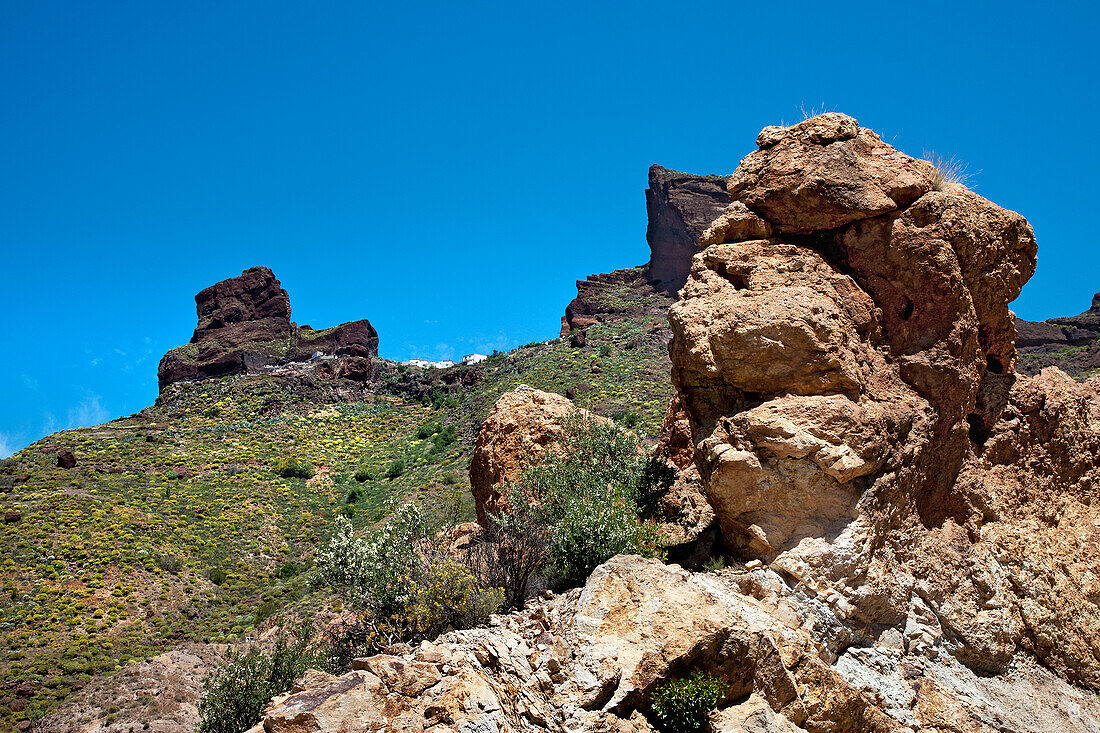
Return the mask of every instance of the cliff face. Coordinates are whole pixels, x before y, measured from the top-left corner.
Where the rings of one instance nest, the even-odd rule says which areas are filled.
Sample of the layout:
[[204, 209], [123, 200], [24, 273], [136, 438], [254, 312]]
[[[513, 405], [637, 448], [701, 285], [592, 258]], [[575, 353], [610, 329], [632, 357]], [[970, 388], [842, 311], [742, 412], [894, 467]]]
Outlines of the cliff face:
[[647, 239], [651, 252], [651, 259], [645, 266], [589, 276], [586, 280], [577, 280], [578, 295], [567, 307], [561, 326], [562, 337], [593, 324], [633, 316], [663, 316], [685, 282], [690, 269], [692, 256], [698, 251], [700, 238], [714, 219], [723, 213], [730, 200], [722, 176], [705, 176], [681, 173], [654, 164], [649, 171], [649, 186], [645, 193], [648, 219]]
[[316, 353], [341, 357], [330, 373], [359, 380], [369, 379], [371, 372], [370, 359], [377, 356], [378, 335], [367, 320], [358, 320], [320, 331], [292, 323], [289, 297], [269, 268], [254, 267], [233, 278], [222, 281], [201, 291], [195, 297], [198, 323], [189, 344], [169, 351], [160, 362], [158, 376], [161, 392], [172, 383], [260, 370], [266, 367], [308, 360]]
[[699, 238], [730, 202], [723, 177], [714, 175], [702, 176], [675, 172], [654, 164], [649, 170], [649, 186], [646, 192], [648, 223], [646, 238], [651, 250], [651, 257], [648, 269], [648, 280], [657, 288], [674, 296], [685, 283], [690, 269], [691, 259], [698, 249]]

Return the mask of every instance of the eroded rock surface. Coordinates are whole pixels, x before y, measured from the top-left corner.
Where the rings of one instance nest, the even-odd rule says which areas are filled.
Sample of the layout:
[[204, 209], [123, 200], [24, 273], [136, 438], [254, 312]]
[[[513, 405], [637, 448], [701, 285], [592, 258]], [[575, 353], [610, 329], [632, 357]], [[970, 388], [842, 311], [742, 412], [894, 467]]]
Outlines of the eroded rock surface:
[[529, 603], [523, 611], [495, 618], [489, 627], [451, 633], [403, 654], [380, 655], [356, 661], [353, 672], [337, 677], [310, 671], [290, 694], [277, 698], [251, 733], [294, 733], [363, 730], [416, 731], [604, 731], [652, 733], [648, 700], [658, 684], [700, 668], [724, 678], [727, 692], [711, 719], [716, 731], [854, 731], [1100, 731], [1100, 707], [1094, 695], [1081, 692], [1047, 670], [1024, 661], [1000, 677], [983, 677], [943, 653], [940, 640], [921, 651], [906, 652], [897, 631], [874, 638], [851, 631], [834, 607], [786, 581], [772, 569], [735, 567], [718, 573], [696, 573], [633, 556], [619, 556], [596, 569], [583, 589]]
[[[788, 128], [767, 128], [729, 183], [731, 195], [776, 232], [766, 239], [747, 229], [739, 242], [724, 234], [694, 258], [692, 274], [671, 311], [673, 379], [691, 422], [695, 460], [727, 541], [828, 601], [852, 631], [894, 628], [907, 655], [938, 649], [960, 666], [986, 674], [1003, 675], [1015, 665], [1034, 659], [1072, 682], [1100, 688], [1100, 607], [1090, 579], [1100, 570], [1094, 528], [1100, 526], [1095, 494], [1100, 478], [1100, 403], [1094, 384], [1078, 384], [1054, 369], [1032, 379], [1016, 374], [1015, 319], [1008, 306], [1035, 270], [1036, 244], [1027, 221], [957, 185], [933, 187], [928, 165], [894, 150], [844, 115], [826, 114]], [[948, 684], [943, 699], [958, 705]]]
[[576, 413], [580, 418], [611, 422], [582, 408], [576, 408], [571, 400], [561, 395], [521, 385], [515, 389], [502, 395], [494, 405], [479, 432], [470, 466], [470, 480], [478, 522], [486, 527], [491, 515], [507, 509], [507, 499], [501, 493], [505, 482], [516, 482], [524, 470], [536, 464], [547, 452], [559, 450], [567, 416]]

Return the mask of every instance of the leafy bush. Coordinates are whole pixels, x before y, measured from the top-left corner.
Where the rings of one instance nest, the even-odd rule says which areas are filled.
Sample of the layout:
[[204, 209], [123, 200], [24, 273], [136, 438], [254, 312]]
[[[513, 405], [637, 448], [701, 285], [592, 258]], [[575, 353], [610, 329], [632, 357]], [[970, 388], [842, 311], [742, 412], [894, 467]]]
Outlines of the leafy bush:
[[325, 648], [312, 650], [308, 649], [308, 638], [304, 624], [294, 643], [289, 643], [285, 634], [279, 633], [270, 654], [255, 646], [245, 655], [230, 651], [228, 662], [209, 675], [205, 681], [199, 707], [200, 721], [197, 729], [198, 733], [241, 733], [256, 724], [273, 696], [290, 688], [295, 680], [307, 669], [333, 670], [331, 653]]
[[563, 453], [552, 455], [523, 473], [517, 484], [508, 487], [510, 513], [494, 517], [495, 529], [484, 539], [493, 547], [477, 549], [489, 565], [488, 572], [495, 572], [513, 606], [521, 604], [529, 590], [529, 586], [540, 573], [564, 586], [581, 584], [596, 566], [618, 554], [629, 553], [656, 556], [659, 547], [656, 526], [640, 519], [640, 500], [653, 493], [652, 481], [665, 478], [652, 469], [636, 438], [612, 424], [586, 419], [576, 412], [565, 420], [561, 443]]
[[600, 346], [598, 354], [602, 357], [609, 357], [612, 352], [610, 345], [605, 343]]
[[384, 524], [361, 539], [355, 536], [351, 523], [337, 516], [334, 533], [328, 545], [317, 554], [318, 581], [336, 589], [360, 614], [333, 634], [331, 641], [337, 658], [345, 664], [354, 658], [375, 653], [385, 646], [398, 641], [412, 642], [433, 637], [449, 629], [465, 628], [484, 622], [505, 600], [502, 590], [485, 586], [456, 558], [450, 554], [440, 531], [443, 521], [426, 513], [415, 504], [407, 504], [393, 513]]
[[225, 571], [219, 568], [211, 568], [206, 574], [208, 579], [215, 585], [220, 586], [225, 582], [227, 575]]
[[284, 478], [295, 478], [310, 479], [314, 474], [314, 467], [309, 463], [295, 457], [287, 457], [277, 461], [272, 467], [278, 475]]
[[395, 459], [388, 464], [385, 471], [386, 478], [391, 479], [395, 479], [401, 476], [405, 471], [406, 465], [404, 459]]
[[651, 699], [651, 708], [656, 725], [663, 733], [700, 733], [709, 729], [709, 713], [714, 710], [725, 695], [727, 685], [720, 679], [699, 670], [686, 678], [673, 679], [658, 687]]
[[355, 480], [361, 483], [374, 480], [375, 476], [374, 471], [368, 466], [362, 465], [357, 468], [354, 474]]

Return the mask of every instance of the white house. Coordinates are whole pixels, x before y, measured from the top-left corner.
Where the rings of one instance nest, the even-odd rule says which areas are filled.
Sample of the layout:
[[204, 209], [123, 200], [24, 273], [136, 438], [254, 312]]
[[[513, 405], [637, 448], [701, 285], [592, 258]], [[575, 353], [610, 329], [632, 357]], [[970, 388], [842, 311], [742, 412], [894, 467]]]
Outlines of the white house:
[[482, 354], [472, 353], [462, 357], [461, 362], [463, 364], [475, 364], [485, 360], [489, 357]]

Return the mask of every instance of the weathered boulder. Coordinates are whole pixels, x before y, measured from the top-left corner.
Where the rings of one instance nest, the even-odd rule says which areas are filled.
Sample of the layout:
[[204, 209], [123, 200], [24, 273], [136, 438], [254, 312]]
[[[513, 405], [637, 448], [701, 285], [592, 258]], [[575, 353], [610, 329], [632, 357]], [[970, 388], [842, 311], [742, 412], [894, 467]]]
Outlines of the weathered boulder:
[[470, 480], [478, 522], [487, 527], [489, 515], [507, 510], [507, 499], [500, 493], [504, 483], [517, 481], [524, 470], [534, 465], [549, 451], [559, 450], [567, 416], [575, 413], [585, 419], [611, 422], [576, 406], [563, 396], [521, 385], [515, 389], [502, 395], [494, 405], [479, 431], [470, 465]]
[[1057, 371], [1029, 380], [1016, 375], [1015, 319], [1008, 307], [1035, 269], [1036, 245], [1028, 222], [957, 185], [933, 190], [928, 165], [899, 153], [844, 115], [830, 114], [783, 129], [766, 129], [730, 182], [730, 193], [777, 232], [770, 238], [716, 243], [695, 256], [691, 275], [671, 311], [673, 379], [691, 423], [696, 462], [727, 542], [808, 588], [854, 627], [893, 627], [907, 655], [937, 649], [982, 674], [1003, 674], [1022, 658], [1032, 657], [1069, 680], [1100, 688], [1100, 651], [1093, 642], [1100, 627], [1100, 606], [1089, 579], [1100, 573], [1090, 528], [1100, 523], [1094, 492], [1100, 487], [1100, 402], [1093, 385], [1078, 385]]
[[[377, 356], [378, 335], [367, 320], [353, 321], [330, 329], [314, 330], [307, 326], [299, 327], [291, 322], [289, 297], [269, 268], [253, 267], [236, 277], [222, 281], [201, 291], [195, 298], [198, 323], [190, 343], [169, 351], [160, 362], [158, 376], [161, 391], [173, 383], [254, 371], [277, 365], [308, 360], [316, 353], [368, 360]], [[360, 363], [344, 368], [351, 378], [363, 381], [370, 378], [370, 369]], [[334, 374], [342, 370], [332, 369], [329, 373]]]
[[725, 189], [725, 179], [719, 176], [700, 176], [672, 171], [655, 164], [649, 171], [649, 186], [646, 192], [648, 224], [646, 237], [651, 250], [651, 257], [648, 267], [648, 279], [654, 286], [674, 296], [686, 281], [691, 264], [691, 258], [698, 249], [699, 239], [714, 219], [722, 213], [731, 200]]
[[57, 467], [68, 469], [74, 468], [77, 464], [77, 460], [73, 451], [67, 449], [63, 449], [58, 452], [56, 463]]
[[765, 219], [781, 233], [798, 233], [833, 229], [857, 220], [881, 215], [910, 204], [932, 188], [934, 169], [930, 163], [904, 155], [883, 142], [874, 132], [860, 127], [852, 117], [838, 113], [825, 113], [789, 127], [770, 127], [763, 130], [757, 140], [760, 149], [746, 157], [728, 181], [728, 193]]

